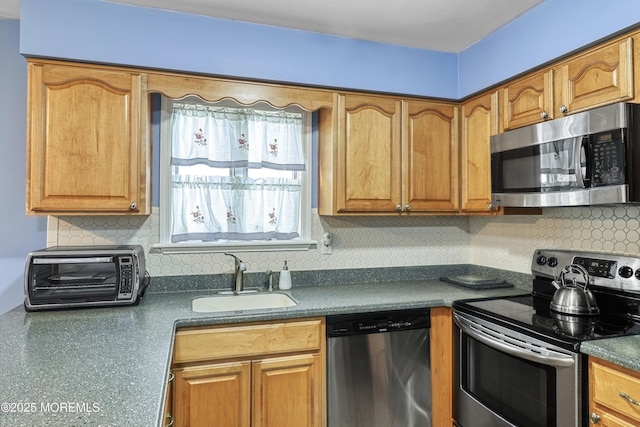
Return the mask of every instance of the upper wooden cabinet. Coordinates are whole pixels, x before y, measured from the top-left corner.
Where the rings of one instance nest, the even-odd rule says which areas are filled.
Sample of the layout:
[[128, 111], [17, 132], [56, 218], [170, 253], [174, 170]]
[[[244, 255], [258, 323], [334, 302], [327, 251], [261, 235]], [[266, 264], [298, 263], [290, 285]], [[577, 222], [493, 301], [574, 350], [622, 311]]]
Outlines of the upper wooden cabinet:
[[27, 208], [27, 214], [40, 214], [90, 215], [99, 214], [150, 214], [150, 163], [148, 141], [149, 106], [146, 97], [146, 75], [142, 73], [79, 64], [68, 65], [52, 62], [28, 61]]
[[334, 110], [322, 110], [320, 115], [319, 198], [318, 210], [321, 215], [352, 214], [388, 214], [450, 211], [458, 209], [457, 146], [457, 108], [452, 104], [406, 100], [389, 97], [348, 94], [334, 94]]
[[633, 37], [625, 37], [601, 46], [596, 47], [559, 63], [506, 84], [501, 90], [501, 102], [503, 125], [504, 131], [596, 107], [621, 101], [628, 101], [634, 99], [634, 74]]
[[554, 67], [558, 97], [556, 104], [558, 114], [568, 114], [615, 102], [634, 99], [633, 37], [626, 37], [620, 40], [603, 45], [572, 58]]
[[458, 126], [459, 128], [458, 107], [451, 104], [411, 100], [403, 101], [402, 154], [403, 210], [407, 212], [428, 212], [457, 211], [459, 207], [459, 175], [458, 171], [459, 145]]
[[547, 119], [555, 118], [555, 112], [553, 100], [553, 70], [545, 70], [524, 77], [506, 85], [502, 90], [502, 117], [505, 130], [511, 129], [534, 123], [540, 122]]
[[497, 133], [498, 127], [497, 106], [498, 92], [481, 95], [466, 102], [462, 106], [461, 170], [462, 196], [461, 209], [463, 213], [476, 213], [494, 214], [499, 212], [492, 204], [491, 198], [490, 153], [490, 137]]

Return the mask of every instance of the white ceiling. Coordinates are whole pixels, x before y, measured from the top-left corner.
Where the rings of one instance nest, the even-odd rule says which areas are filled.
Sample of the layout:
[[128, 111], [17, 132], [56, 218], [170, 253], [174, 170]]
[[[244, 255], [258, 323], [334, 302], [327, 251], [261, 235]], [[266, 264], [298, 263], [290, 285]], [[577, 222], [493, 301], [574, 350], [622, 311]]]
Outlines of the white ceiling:
[[[319, 0], [315, 1], [295, 0], [272, 0], [268, 2], [259, 0], [110, 0], [115, 2], [163, 9], [298, 29], [359, 39], [457, 53], [470, 46], [545, 0]], [[0, 0], [0, 17], [19, 18], [19, 0]]]

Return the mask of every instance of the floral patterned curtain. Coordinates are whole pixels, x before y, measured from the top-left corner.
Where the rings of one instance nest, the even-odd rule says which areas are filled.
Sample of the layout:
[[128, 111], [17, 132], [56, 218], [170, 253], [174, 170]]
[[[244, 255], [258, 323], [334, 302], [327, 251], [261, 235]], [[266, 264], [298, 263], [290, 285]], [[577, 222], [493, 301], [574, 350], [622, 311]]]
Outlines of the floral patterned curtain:
[[[214, 173], [184, 174], [190, 168], [180, 168], [182, 175], [173, 173], [172, 197], [173, 213], [171, 242], [226, 240], [290, 240], [298, 237], [301, 182], [299, 178], [228, 176], [221, 176]], [[283, 171], [303, 171], [305, 167], [302, 146], [302, 118], [300, 114], [260, 111], [249, 109], [211, 107], [202, 105], [174, 104], [172, 123], [172, 166], [206, 165], [212, 168], [240, 168], [257, 169], [264, 168]]]

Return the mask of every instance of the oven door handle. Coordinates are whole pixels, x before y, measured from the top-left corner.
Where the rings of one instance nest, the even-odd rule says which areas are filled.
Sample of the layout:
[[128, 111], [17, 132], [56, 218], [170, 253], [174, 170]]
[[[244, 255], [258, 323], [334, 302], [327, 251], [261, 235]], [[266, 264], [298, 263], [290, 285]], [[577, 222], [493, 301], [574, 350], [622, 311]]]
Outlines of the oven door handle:
[[574, 358], [570, 355], [558, 352], [545, 347], [543, 349], [545, 354], [536, 353], [525, 347], [516, 344], [517, 340], [512, 343], [505, 340], [505, 336], [474, 322], [460, 316], [454, 313], [454, 321], [464, 333], [484, 344], [495, 349], [511, 355], [517, 357], [550, 366], [563, 367], [568, 367], [574, 365]]

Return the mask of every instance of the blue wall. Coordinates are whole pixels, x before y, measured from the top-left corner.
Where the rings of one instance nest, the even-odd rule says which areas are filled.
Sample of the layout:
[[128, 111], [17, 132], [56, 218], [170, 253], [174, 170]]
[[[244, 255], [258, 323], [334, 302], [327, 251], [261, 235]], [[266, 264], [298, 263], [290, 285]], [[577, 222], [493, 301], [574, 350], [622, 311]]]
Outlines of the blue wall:
[[22, 303], [24, 297], [23, 288], [23, 274], [27, 252], [46, 246], [46, 218], [25, 216], [26, 114], [26, 61], [18, 52], [19, 40], [19, 21], [0, 19], [0, 199], [3, 205], [0, 216], [0, 314]]
[[604, 3], [600, 0], [547, 0], [459, 54], [446, 53], [350, 39], [276, 27], [92, 0], [22, 0], [20, 51], [27, 55], [120, 64], [218, 75], [353, 89], [459, 99], [635, 24], [640, 21], [640, 2], [636, 0], [614, 0]]
[[454, 99], [457, 95], [457, 56], [453, 54], [356, 40], [276, 27], [92, 0], [21, 0], [21, 52], [26, 55], [61, 58], [131, 65], [257, 79], [390, 92], [422, 94]]
[[[640, 0], [612, 0], [605, 2], [601, 0], [546, 0], [539, 5], [462, 52], [459, 56], [459, 98], [474, 93], [596, 41], [640, 22]], [[635, 55], [639, 54], [640, 46], [635, 46]]]

